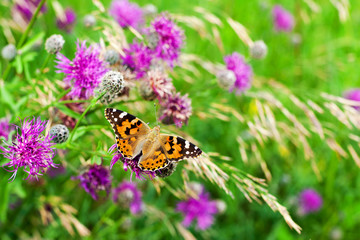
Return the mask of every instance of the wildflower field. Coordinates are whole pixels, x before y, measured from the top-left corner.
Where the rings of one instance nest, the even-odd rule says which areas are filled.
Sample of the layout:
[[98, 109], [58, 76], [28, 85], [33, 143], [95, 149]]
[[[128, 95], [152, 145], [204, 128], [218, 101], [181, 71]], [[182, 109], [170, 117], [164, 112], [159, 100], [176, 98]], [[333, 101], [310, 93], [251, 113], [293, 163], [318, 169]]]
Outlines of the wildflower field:
[[0, 165], [0, 239], [261, 239], [359, 239], [360, 231], [360, 155], [360, 87], [359, 48], [360, 2], [344, 0], [300, 0], [296, 1], [274, 0], [235, 1], [225, 0], [172, 1], [118, 0], [1, 0], [0, 5]]

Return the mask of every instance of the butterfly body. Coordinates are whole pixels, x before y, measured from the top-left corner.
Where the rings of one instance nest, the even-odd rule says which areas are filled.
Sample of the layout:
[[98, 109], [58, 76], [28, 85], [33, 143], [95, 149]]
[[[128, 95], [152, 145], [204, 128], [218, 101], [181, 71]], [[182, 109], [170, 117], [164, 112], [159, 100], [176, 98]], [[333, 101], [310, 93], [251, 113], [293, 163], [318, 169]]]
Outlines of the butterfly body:
[[130, 114], [123, 111], [111, 108], [105, 108], [105, 115], [106, 118], [112, 126], [115, 133], [118, 151], [126, 158], [130, 158], [131, 159], [142, 153], [138, 163], [139, 168], [143, 170], [153, 171], [164, 168], [169, 165], [170, 162], [176, 162], [188, 158], [195, 158], [201, 155], [202, 151], [198, 147], [181, 137], [163, 134], [160, 133], [160, 127], [157, 126], [152, 129], [138, 118]]

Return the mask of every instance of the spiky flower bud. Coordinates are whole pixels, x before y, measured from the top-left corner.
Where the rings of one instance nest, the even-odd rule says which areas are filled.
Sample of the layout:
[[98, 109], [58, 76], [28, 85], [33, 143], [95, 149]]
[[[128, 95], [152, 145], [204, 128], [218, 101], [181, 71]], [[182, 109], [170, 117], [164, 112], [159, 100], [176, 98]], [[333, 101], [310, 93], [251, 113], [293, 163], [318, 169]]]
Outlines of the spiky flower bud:
[[2, 50], [1, 53], [3, 58], [10, 61], [10, 60], [14, 59], [17, 54], [17, 50], [15, 46], [16, 45], [10, 44], [6, 45]]
[[114, 50], [110, 49], [105, 52], [104, 57], [105, 61], [106, 61], [112, 65], [118, 62], [120, 58], [119, 53]]
[[65, 125], [59, 124], [55, 125], [50, 129], [50, 135], [55, 137], [51, 140], [54, 142], [58, 144], [63, 143], [67, 140], [69, 136], [69, 132], [68, 128]]
[[215, 200], [217, 211], [218, 209], [218, 213], [223, 213], [225, 212], [227, 207], [226, 203], [222, 200]]
[[158, 11], [156, 6], [152, 4], [146, 4], [142, 9], [145, 16], [148, 16], [155, 15], [157, 12]]
[[152, 100], [156, 99], [156, 95], [153, 89], [148, 81], [142, 81], [140, 85], [139, 91], [142, 98], [148, 101], [152, 101]]
[[176, 169], [177, 163], [175, 162], [170, 162], [169, 165], [162, 169], [156, 171], [156, 175], [161, 178], [165, 178], [168, 177], [174, 173]]
[[96, 94], [100, 94], [105, 92], [105, 95], [99, 100], [103, 103], [106, 104], [111, 103], [114, 98], [123, 91], [124, 87], [125, 84], [123, 75], [119, 72], [115, 71], [108, 71], [102, 78], [100, 85], [98, 89], [98, 93]]
[[65, 42], [62, 35], [56, 34], [54, 34], [48, 38], [45, 43], [45, 48], [48, 53], [52, 54], [56, 54], [61, 51]]
[[96, 19], [93, 15], [89, 14], [87, 15], [85, 15], [83, 19], [83, 24], [84, 22], [85, 27], [89, 28], [95, 25], [96, 23]]
[[252, 58], [257, 59], [262, 59], [266, 57], [268, 49], [267, 50], [267, 45], [265, 44], [263, 40], [258, 40], [254, 42], [250, 48], [250, 54]]
[[219, 86], [225, 89], [228, 89], [233, 86], [236, 80], [236, 77], [233, 71], [225, 69], [221, 70], [216, 74], [218, 81]]

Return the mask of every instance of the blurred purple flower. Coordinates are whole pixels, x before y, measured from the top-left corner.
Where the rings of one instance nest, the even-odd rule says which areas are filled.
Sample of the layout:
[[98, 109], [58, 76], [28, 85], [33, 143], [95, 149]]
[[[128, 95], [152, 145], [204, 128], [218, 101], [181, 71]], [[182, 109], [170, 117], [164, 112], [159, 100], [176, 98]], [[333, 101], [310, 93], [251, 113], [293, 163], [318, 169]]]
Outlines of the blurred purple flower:
[[126, 55], [121, 57], [123, 61], [123, 64], [130, 68], [132, 70], [136, 73], [136, 78], [138, 79], [144, 76], [149, 68], [151, 64], [153, 57], [151, 49], [150, 49], [142, 43], [133, 42], [133, 43], [129, 45], [129, 48], [124, 49], [124, 51]]
[[[155, 172], [148, 171], [144, 171], [138, 167], [138, 162], [141, 156], [141, 154], [140, 154], [132, 159], [124, 158], [120, 152], [116, 151], [113, 157], [111, 163], [110, 168], [111, 170], [114, 165], [114, 164], [120, 160], [123, 162], [123, 168], [126, 172], [129, 168], [131, 171], [131, 175], [130, 179], [132, 179], [133, 172], [134, 174], [135, 172], [135, 177], [138, 179], [142, 180], [146, 180], [145, 176], [147, 176], [151, 179], [155, 177], [156, 176]], [[117, 146], [115, 143], [114, 145], [110, 147], [109, 152], [112, 152]]]
[[106, 67], [106, 63], [99, 58], [100, 53], [100, 49], [96, 46], [90, 46], [88, 49], [86, 46], [86, 40], [81, 43], [77, 41], [77, 50], [75, 54], [75, 57], [72, 61], [60, 53], [58, 53], [56, 57], [58, 61], [56, 61], [58, 70], [55, 72], [60, 73], [64, 73], [65, 75], [64, 81], [71, 90], [68, 95], [76, 99], [76, 98], [87, 99], [94, 94], [94, 89], [99, 86], [102, 77], [108, 70]]
[[144, 23], [143, 13], [142, 9], [135, 3], [131, 3], [127, 0], [113, 0], [111, 4], [109, 13], [119, 24], [123, 28], [131, 26], [131, 27], [138, 28], [140, 24]]
[[[8, 138], [8, 137], [11, 131], [12, 131], [12, 127], [9, 123], [9, 120], [5, 118], [1, 119], [0, 120], [0, 140], [2, 136], [3, 137], [4, 137], [7, 142]], [[1, 144], [1, 140], [0, 142]]]
[[166, 124], [170, 124], [174, 123], [177, 127], [181, 128], [183, 123], [187, 124], [188, 120], [192, 113], [191, 101], [192, 100], [188, 98], [188, 94], [181, 96], [180, 93], [175, 93], [177, 94], [170, 95], [166, 100], [161, 102], [162, 107], [163, 107], [161, 115], [159, 119], [161, 121]]
[[319, 211], [323, 204], [323, 202], [322, 198], [319, 193], [312, 189], [305, 189], [300, 193], [299, 198], [300, 209], [301, 213], [306, 214]]
[[158, 97], [159, 101], [165, 100], [175, 91], [175, 87], [173, 86], [172, 79], [168, 77], [165, 73], [161, 71], [156, 69], [157, 70], [151, 70], [147, 72], [147, 75], [145, 81], [147, 81], [155, 94]]
[[236, 79], [236, 80], [233, 86], [229, 89], [231, 93], [235, 88], [237, 94], [240, 94], [250, 88], [253, 74], [251, 66], [246, 63], [243, 56], [236, 52], [235, 52], [230, 55], [225, 56], [224, 59], [227, 69], [233, 71], [235, 75]]
[[46, 172], [47, 174], [50, 178], [54, 178], [65, 173], [66, 172], [66, 168], [61, 164], [56, 168], [51, 168]]
[[280, 31], [289, 32], [293, 30], [294, 24], [294, 19], [291, 13], [286, 10], [281, 6], [279, 5], [275, 5], [272, 10], [273, 20], [275, 28], [276, 31]]
[[[57, 167], [53, 162], [54, 152], [54, 146], [56, 144], [51, 142], [52, 138], [48, 135], [44, 136], [41, 134], [46, 128], [47, 121], [43, 121], [39, 118], [37, 119], [33, 118], [32, 120], [26, 119], [23, 120], [21, 127], [16, 126], [18, 131], [11, 145], [7, 145], [7, 148], [0, 146], [3, 156], [11, 161], [3, 165], [14, 169], [8, 171], [14, 172], [10, 179], [15, 179], [17, 173], [20, 168], [24, 166], [24, 172], [29, 174], [27, 178], [32, 177], [38, 178], [48, 167]], [[21, 135], [19, 132], [20, 129]]]
[[72, 31], [74, 24], [76, 20], [76, 16], [75, 11], [70, 8], [66, 8], [64, 12], [64, 16], [60, 17], [57, 17], [56, 22], [58, 28], [62, 30], [64, 30], [69, 33]]
[[80, 181], [80, 185], [83, 187], [85, 191], [91, 195], [94, 200], [98, 200], [98, 197], [97, 192], [101, 190], [105, 190], [107, 194], [109, 194], [111, 187], [111, 178], [110, 171], [108, 168], [101, 166], [103, 165], [92, 164], [94, 165], [90, 165], [89, 169], [87, 171], [76, 177], [71, 178], [74, 179], [79, 179]]
[[[30, 21], [37, 7], [41, 1], [42, 0], [16, 0], [12, 10], [13, 15], [20, 14], [23, 19], [27, 22], [31, 22]], [[42, 12], [42, 13], [46, 11], [46, 7], [45, 4], [41, 7], [40, 12]]]
[[157, 37], [157, 43], [154, 49], [154, 54], [168, 63], [170, 67], [173, 67], [175, 62], [178, 60], [180, 53], [181, 48], [183, 45], [184, 33], [166, 14], [162, 14], [153, 20], [151, 24], [152, 26], [149, 31], [151, 34], [155, 32], [158, 36]]
[[[349, 100], [355, 101], [360, 103], [360, 89], [354, 89], [347, 91], [344, 93], [344, 97]], [[360, 106], [353, 106], [356, 110], [360, 110]]]
[[114, 188], [113, 191], [113, 200], [115, 203], [119, 203], [127, 207], [130, 207], [130, 211], [132, 214], [136, 214], [140, 213], [143, 209], [142, 208], [143, 204], [141, 198], [142, 194], [141, 191], [139, 191], [134, 183], [126, 181], [124, 181], [117, 186], [119, 187]]
[[214, 216], [218, 211], [216, 201], [211, 201], [209, 198], [209, 194], [202, 190], [197, 199], [192, 197], [184, 201], [178, 203], [176, 210], [183, 213], [185, 217], [183, 221], [183, 226], [187, 227], [191, 224], [194, 219], [197, 219], [197, 225], [199, 229], [204, 230], [208, 228], [212, 225], [214, 220]]

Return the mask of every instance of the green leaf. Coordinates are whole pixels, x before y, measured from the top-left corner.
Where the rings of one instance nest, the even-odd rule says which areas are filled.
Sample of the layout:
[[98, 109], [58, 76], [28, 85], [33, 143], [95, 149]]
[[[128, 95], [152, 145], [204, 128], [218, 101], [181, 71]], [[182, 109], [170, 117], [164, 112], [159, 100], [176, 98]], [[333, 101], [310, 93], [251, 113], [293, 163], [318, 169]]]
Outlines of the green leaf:
[[26, 62], [30, 62], [34, 60], [38, 55], [38, 53], [36, 52], [30, 52], [28, 53], [24, 55], [23, 55], [22, 59], [24, 63]]
[[100, 129], [104, 129], [106, 127], [103, 125], [92, 125], [88, 126], [84, 126], [78, 127], [75, 134], [74, 133], [73, 141], [74, 141], [78, 138], [85, 134], [87, 132]]
[[1, 182], [0, 195], [0, 220], [1, 222], [5, 222], [8, 208], [8, 204], [9, 200], [10, 192], [9, 180], [5, 177], [4, 176]]
[[79, 119], [81, 115], [73, 111], [64, 105], [63, 105], [60, 103], [55, 103], [54, 106], [58, 108], [61, 111], [67, 115], [76, 119]]
[[29, 98], [30, 97], [26, 96], [24, 97], [19, 100], [18, 100], [16, 104], [14, 104], [14, 107], [13, 107], [16, 112], [18, 112], [21, 107], [26, 103], [27, 103], [27, 102]]
[[1, 98], [1, 99], [3, 103], [8, 105], [14, 112], [15, 110], [15, 102], [13, 98], [13, 95], [8, 92], [6, 88], [6, 86], [4, 86], [0, 88]]
[[38, 41], [42, 41], [43, 37], [44, 39], [45, 33], [43, 32], [41, 32], [39, 33], [32, 38], [27, 41], [21, 48], [22, 49], [19, 49], [23, 55], [25, 53], [29, 50], [30, 50], [33, 45]]
[[19, 74], [21, 74], [23, 70], [22, 62], [21, 60], [21, 56], [19, 55], [17, 55], [14, 62], [13, 63], [14, 67], [16, 68], [16, 72]]

